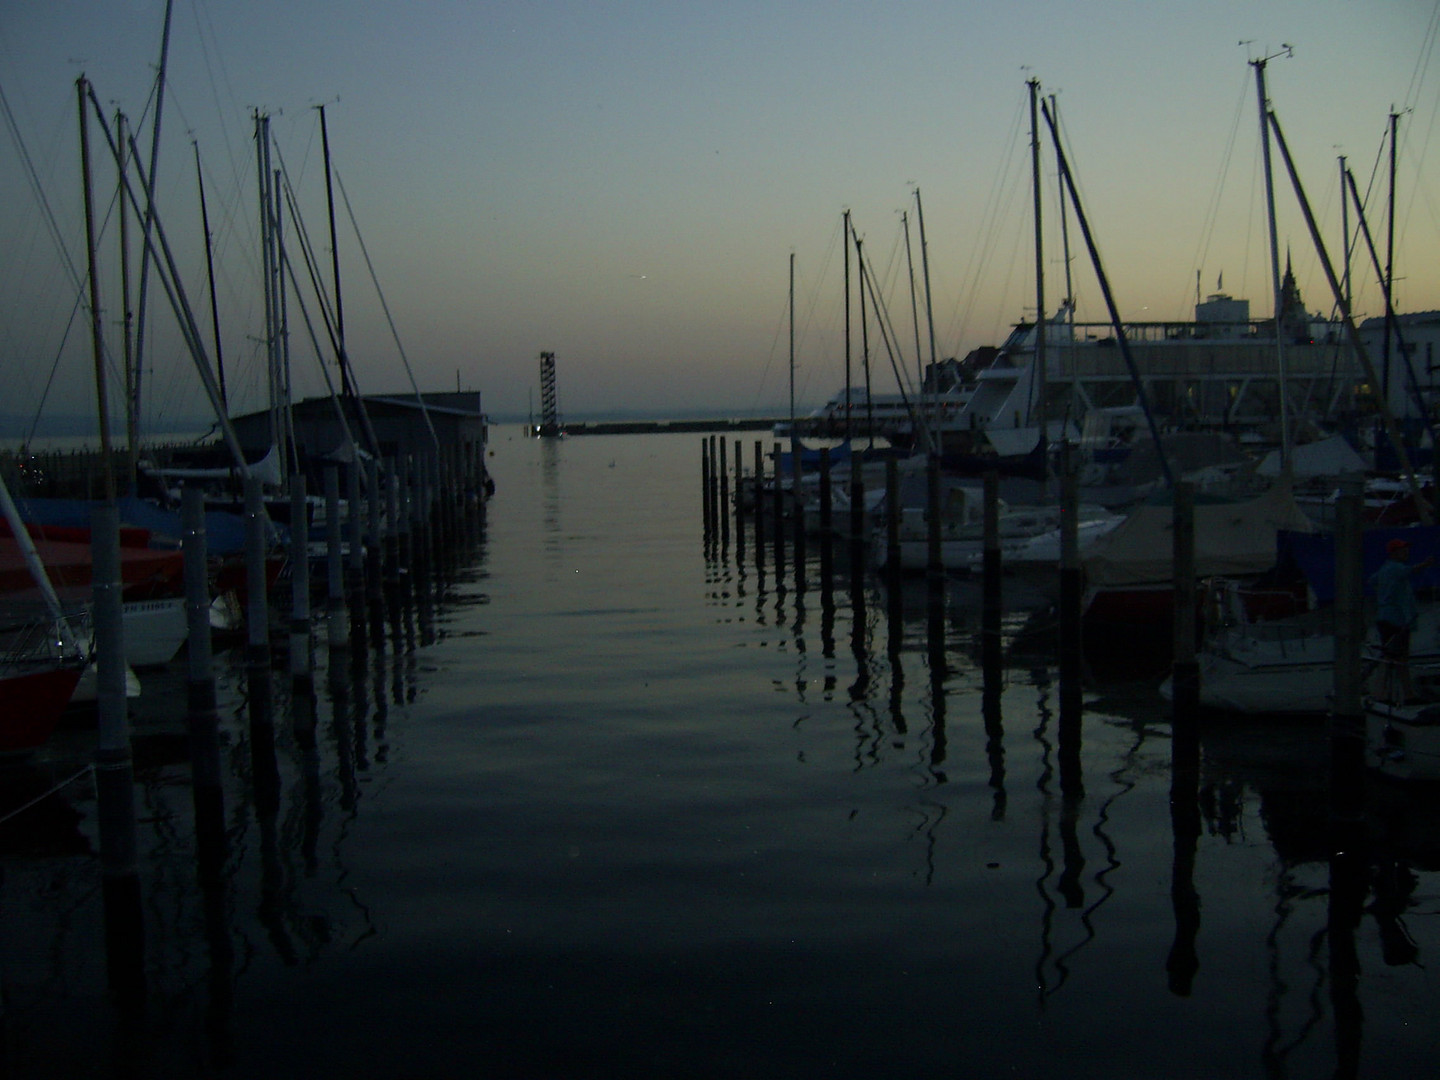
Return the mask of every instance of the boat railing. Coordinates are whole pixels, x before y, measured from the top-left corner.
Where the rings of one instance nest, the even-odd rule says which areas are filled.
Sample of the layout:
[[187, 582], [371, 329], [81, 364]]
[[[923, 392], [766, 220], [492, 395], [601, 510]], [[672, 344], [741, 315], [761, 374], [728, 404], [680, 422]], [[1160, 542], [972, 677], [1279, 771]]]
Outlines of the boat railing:
[[74, 654], [74, 645], [67, 645], [66, 637], [58, 630], [56, 619], [46, 616], [35, 616], [0, 624], [0, 665], [11, 667], [63, 659]]

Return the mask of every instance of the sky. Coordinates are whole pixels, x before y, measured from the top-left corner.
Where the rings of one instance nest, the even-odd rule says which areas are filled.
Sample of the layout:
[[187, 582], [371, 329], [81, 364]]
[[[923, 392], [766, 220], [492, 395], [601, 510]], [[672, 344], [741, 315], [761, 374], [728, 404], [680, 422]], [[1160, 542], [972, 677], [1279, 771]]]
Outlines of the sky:
[[[214, 367], [196, 148], [215, 258], [217, 307], [231, 413], [263, 408], [268, 397], [253, 114], [264, 112], [301, 215], [283, 225], [293, 260], [303, 229], [334, 293], [318, 104], [329, 128], [346, 345], [362, 392], [423, 390], [479, 390], [492, 417], [521, 418], [539, 407], [538, 356], [555, 352], [562, 417], [783, 415], [790, 406], [790, 266], [794, 260], [795, 406], [807, 412], [846, 384], [841, 217], [847, 208], [895, 336], [888, 351], [873, 308], [861, 326], [857, 258], [852, 250], [852, 379], [861, 381], [867, 335], [873, 388], [889, 393], [918, 369], [914, 317], [933, 317], [937, 358], [1000, 342], [1014, 322], [1035, 316], [1036, 284], [1027, 79], [1054, 97], [1067, 156], [1122, 319], [1190, 319], [1198, 290], [1249, 298], [1254, 318], [1272, 310], [1254, 59], [1267, 57], [1268, 92], [1326, 243], [1341, 266], [1340, 155], [1357, 175], [1382, 261], [1387, 252], [1389, 114], [1399, 113], [1394, 270], [1399, 311], [1440, 309], [1440, 193], [1434, 180], [1440, 73], [1432, 63], [1440, 0], [1116, 0], [871, 3], [481, 2], [477, 0], [173, 0], [155, 192], [156, 208]], [[149, 159], [165, 0], [12, 0], [0, 6], [0, 78], [8, 119], [0, 167], [0, 356], [8, 389], [0, 413], [23, 416], [94, 412], [96, 393], [86, 298], [76, 304], [86, 253], [75, 82], [84, 73], [108, 115], [123, 111]], [[141, 372], [142, 429], [209, 416], [199, 378], [158, 281], [151, 279]], [[1046, 309], [1073, 291], [1081, 321], [1108, 317], [1071, 209], [1067, 264], [1053, 147], [1042, 119], [1041, 210]], [[115, 163], [92, 116], [90, 130], [100, 290], [111, 399], [117, 399], [123, 327]], [[1311, 311], [1330, 312], [1331, 295], [1277, 148], [1274, 169], [1279, 240]], [[293, 394], [320, 395], [334, 366], [313, 291], [287, 301]], [[1356, 312], [1378, 315], [1384, 304], [1362, 248], [1354, 263]], [[139, 281], [139, 227], [131, 222], [131, 307]], [[302, 301], [322, 342], [323, 368], [299, 311]]]

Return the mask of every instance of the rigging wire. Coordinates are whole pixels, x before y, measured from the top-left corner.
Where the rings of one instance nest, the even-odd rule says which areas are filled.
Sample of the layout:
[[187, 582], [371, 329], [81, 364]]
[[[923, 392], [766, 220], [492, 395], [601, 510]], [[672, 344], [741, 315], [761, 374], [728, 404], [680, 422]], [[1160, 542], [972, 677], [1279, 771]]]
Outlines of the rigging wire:
[[344, 184], [338, 169], [334, 167], [334, 174], [352, 227], [398, 351], [435, 447], [439, 451], [440, 443], [427, 407], [419, 388], [399, 334], [356, 219]]
[[[810, 300], [797, 335], [797, 355], [810, 340], [810, 333], [816, 326], [816, 316], [820, 301], [821, 287], [829, 278], [830, 269], [839, 250], [839, 241], [843, 227], [843, 217], [834, 223], [821, 263], [820, 273], [815, 286], [809, 293]], [[802, 365], [800, 367], [804, 374], [802, 386], [808, 393], [811, 374], [819, 367]], [[803, 275], [805, 264], [797, 259], [797, 272]], [[819, 334], [822, 354], [827, 346], [823, 334]], [[797, 387], [797, 400], [801, 399], [801, 387]]]
[[[997, 235], [1003, 215], [1001, 211], [1011, 205], [1016, 196], [1012, 172], [1029, 98], [1022, 95], [1017, 102], [1012, 118], [1005, 152], [1000, 157], [983, 208], [980, 240], [972, 250], [961, 277], [961, 283], [945, 334], [948, 340], [955, 343], [949, 351], [959, 354], [973, 319], [975, 308], [980, 299], [981, 283], [986, 280], [989, 263], [995, 249]], [[999, 305], [995, 305], [996, 318], [1001, 318]]]
[[[76, 292], [76, 299], [59, 347], [56, 351], [46, 383], [46, 389], [36, 410], [26, 441], [33, 439], [49, 390], [53, 385], [60, 361], [77, 313], [87, 303], [85, 278], [80, 274], [64, 242], [63, 236], [22, 134], [2, 85], [0, 85], [0, 109], [4, 114], [6, 128], [21, 160], [27, 182], [41, 209], [43, 220]], [[119, 191], [112, 191], [110, 201], [98, 227], [96, 237], [97, 243], [102, 239], [119, 204]], [[119, 369], [102, 336], [100, 343], [102, 359], [114, 382], [120, 382]], [[108, 409], [110, 402], [100, 402], [98, 407]]]
[[[1234, 114], [1221, 158], [1221, 166], [1202, 220], [1201, 233], [1192, 268], [1198, 274], [1203, 273], [1217, 229], [1222, 196], [1234, 157], [1239, 132], [1252, 81], [1247, 72], [1243, 75]], [[1187, 280], [1183, 300], [1177, 307], [1177, 317], [1189, 307], [1190, 284]]]
[[[1413, 113], [1418, 107], [1419, 95], [1424, 84], [1440, 31], [1440, 0], [1437, 0], [1429, 21], [1406, 96], [1406, 108]], [[1424, 199], [1431, 212], [1432, 223], [1437, 222], [1437, 212], [1430, 193], [1423, 183], [1414, 183], [1408, 205], [1400, 216], [1401, 236], [1408, 236], [1408, 225], [1418, 200]], [[1419, 154], [1413, 158], [1414, 164], [1412, 176], [1424, 177], [1424, 163], [1440, 110], [1440, 94], [1437, 94], [1429, 116]], [[1412, 125], [1407, 125], [1406, 133], [1401, 145], [1401, 151], [1408, 163], [1411, 159], [1410, 149], [1413, 144]]]

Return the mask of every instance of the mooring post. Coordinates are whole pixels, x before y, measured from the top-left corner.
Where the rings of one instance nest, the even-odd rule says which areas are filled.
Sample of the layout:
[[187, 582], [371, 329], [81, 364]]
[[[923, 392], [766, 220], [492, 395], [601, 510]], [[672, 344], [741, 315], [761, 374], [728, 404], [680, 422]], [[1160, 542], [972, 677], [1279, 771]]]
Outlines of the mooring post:
[[718, 461], [716, 465], [719, 481], [718, 501], [715, 513], [720, 527], [720, 541], [722, 550], [728, 550], [730, 529], [729, 498], [728, 441], [721, 436], [718, 440]]
[[773, 485], [774, 549], [774, 557], [777, 585], [782, 577], [785, 564], [785, 511], [781, 444], [777, 440], [773, 445], [772, 481]]
[[220, 782], [217, 734], [217, 701], [214, 675], [206, 529], [202, 491], [196, 486], [186, 486], [182, 492], [182, 551], [186, 600], [187, 632], [187, 725], [190, 731], [193, 779], [198, 809], [201, 789], [219, 791]]
[[291, 513], [290, 537], [292, 581], [289, 660], [292, 680], [307, 680], [312, 678], [309, 538], [308, 503], [305, 476], [298, 473], [290, 477], [291, 493], [290, 497]]
[[1175, 484], [1173, 494], [1173, 598], [1174, 605], [1172, 673], [1173, 753], [1178, 767], [1198, 767], [1199, 666], [1196, 658], [1197, 608], [1194, 525], [1195, 490], [1193, 482], [1181, 481]]
[[763, 572], [765, 560], [764, 551], [764, 478], [763, 449], [761, 440], [756, 440], [754, 444], [754, 498], [753, 502], [755, 526], [755, 564], [757, 572]]
[[737, 439], [734, 443], [733, 452], [734, 470], [735, 474], [733, 488], [734, 493], [733, 507], [727, 508], [727, 513], [733, 510], [736, 540], [736, 557], [737, 565], [743, 565], [745, 537], [743, 507], [743, 476], [742, 443]]
[[357, 647], [363, 647], [365, 631], [364, 609], [365, 583], [365, 534], [362, 477], [363, 466], [357, 454], [346, 466], [346, 536], [349, 540], [346, 567], [346, 581], [347, 617]]
[[134, 798], [134, 775], [127, 702], [118, 508], [108, 499], [91, 511], [92, 549], [92, 611], [96, 653], [98, 734], [95, 767], [109, 982], [112, 990], [119, 994], [144, 993], [143, 916], [137, 858], [137, 820]]
[[384, 512], [386, 524], [384, 532], [384, 580], [387, 591], [398, 586], [401, 525], [400, 501], [401, 497], [398, 463], [397, 459], [385, 459], [385, 507]]
[[701, 449], [701, 482], [703, 535], [705, 544], [708, 548], [714, 533], [714, 529], [712, 520], [711, 481], [710, 473], [711, 469], [710, 444], [708, 440], [702, 438], [700, 445]]
[[[181, 554], [184, 560], [184, 612], [186, 616], [186, 715], [189, 719], [193, 745], [194, 723], [208, 719], [213, 724], [216, 720], [215, 675], [215, 653], [210, 642], [210, 581], [206, 537], [204, 533], [204, 493], [188, 484], [180, 494]], [[220, 777], [217, 771], [211, 779], [219, 786]], [[219, 770], [219, 758], [214, 764]]]
[[1083, 688], [1082, 644], [1080, 635], [1082, 592], [1082, 571], [1079, 553], [1078, 532], [1078, 480], [1067, 443], [1062, 450], [1061, 479], [1061, 541], [1059, 571], [1059, 639], [1060, 723], [1063, 731], [1070, 722], [1077, 726], [1081, 723]]
[[414, 491], [413, 486], [413, 456], [406, 454], [395, 459], [392, 480], [394, 495], [390, 504], [393, 518], [396, 524], [396, 561], [394, 578], [397, 589], [404, 590], [409, 580], [413, 554], [412, 512]]
[[372, 645], [378, 648], [382, 645], [384, 635], [383, 610], [383, 597], [385, 566], [385, 527], [383, 519], [383, 492], [381, 486], [382, 475], [388, 474], [388, 458], [382, 474], [381, 462], [373, 458], [366, 463], [367, 483], [367, 527], [368, 545], [366, 555], [366, 604], [369, 627], [368, 637]]
[[343, 546], [344, 540], [340, 510], [340, 487], [338, 466], [328, 464], [323, 472], [326, 530], [326, 611], [327, 645], [332, 650], [349, 648], [349, 629], [345, 602], [344, 581]]
[[863, 472], [863, 461], [857, 455], [852, 447], [849, 459], [850, 467], [850, 496], [851, 502], [849, 519], [852, 581], [852, 589], [863, 582], [865, 547], [866, 543], [865, 484]]
[[1329, 893], [1327, 924], [1331, 992], [1340, 1074], [1356, 1075], [1363, 1019], [1358, 990], [1361, 970], [1355, 941], [1370, 884], [1372, 858], [1368, 850], [1364, 795], [1366, 721], [1363, 703], [1362, 651], [1365, 634], [1363, 583], [1363, 480], [1355, 476], [1342, 479], [1336, 519], [1336, 630], [1334, 704], [1330, 719], [1329, 822], [1330, 826]]
[[1002, 605], [1002, 568], [999, 538], [999, 476], [994, 470], [986, 473], [983, 484], [982, 645], [982, 666], [985, 679], [999, 682], [1002, 669], [1002, 648], [1001, 627]]
[[795, 587], [797, 591], [804, 591], [805, 583], [806, 539], [805, 506], [803, 483], [802, 457], [798, 440], [791, 440], [791, 512], [793, 516], [793, 555], [795, 575]]
[[716, 453], [717, 436], [712, 435], [706, 440], [710, 450], [710, 526], [718, 537], [720, 533], [720, 475], [724, 470], [724, 463]]
[[266, 516], [260, 479], [252, 476], [246, 479], [244, 485], [246, 535], [247, 621], [247, 664], [268, 667], [269, 661], [269, 630], [268, 597], [266, 575]]
[[927, 556], [926, 563], [927, 573], [932, 580], [943, 578], [945, 571], [942, 548], [943, 504], [942, 481], [938, 456], [932, 454], [926, 459], [926, 519]]
[[819, 532], [821, 548], [821, 564], [820, 571], [822, 587], [829, 589], [833, 573], [833, 527], [832, 518], [833, 510], [831, 480], [831, 454], [829, 446], [820, 449], [819, 480]]
[[1339, 828], [1353, 828], [1362, 816], [1365, 749], [1365, 719], [1362, 697], [1361, 653], [1365, 636], [1363, 584], [1363, 490], [1359, 478], [1347, 477], [1342, 482], [1336, 517], [1336, 628], [1334, 702], [1329, 723], [1331, 816]]
[[[182, 491], [182, 543], [187, 619], [187, 704], [186, 720], [192, 773], [192, 795], [199, 874], [207, 906], [207, 928], [210, 924], [209, 907], [225, 853], [224, 803], [218, 728], [218, 713], [211, 633], [207, 541], [202, 490], [188, 485]], [[213, 953], [218, 939], [211, 935]], [[228, 943], [228, 926], [223, 942]], [[224, 955], [224, 944], [220, 944], [220, 954]]]
[[886, 461], [885, 479], [886, 487], [885, 503], [886, 507], [886, 523], [885, 566], [892, 592], [898, 593], [898, 584], [902, 571], [900, 538], [901, 502], [898, 463], [893, 457]]

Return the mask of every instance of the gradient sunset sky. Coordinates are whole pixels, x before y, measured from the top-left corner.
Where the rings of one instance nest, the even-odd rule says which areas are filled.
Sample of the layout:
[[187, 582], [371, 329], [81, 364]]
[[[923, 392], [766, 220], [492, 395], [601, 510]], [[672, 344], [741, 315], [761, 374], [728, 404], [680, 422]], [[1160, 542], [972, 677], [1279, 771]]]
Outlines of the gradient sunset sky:
[[[902, 210], [908, 211], [917, 276], [921, 263], [913, 187], [922, 192], [939, 356], [1001, 341], [1010, 325], [1035, 313], [1027, 78], [1057, 98], [1066, 145], [1123, 317], [1133, 320], [1189, 319], [1198, 289], [1250, 298], [1255, 318], [1271, 311], [1254, 71], [1248, 60], [1285, 52], [1267, 65], [1270, 96], [1335, 259], [1340, 249], [1339, 155], [1346, 154], [1364, 191], [1384, 258], [1388, 114], [1400, 111], [1395, 270], [1400, 311], [1440, 309], [1440, 194], [1433, 179], [1440, 73], [1432, 63], [1440, 4], [1434, 0], [758, 3], [174, 0], [156, 202], [209, 347], [210, 328], [193, 141], [199, 145], [218, 269], [220, 322], [234, 413], [264, 406], [253, 111], [264, 110], [302, 205], [303, 225], [328, 269], [329, 244], [317, 110], [325, 103], [333, 160], [400, 339], [422, 389], [481, 389], [489, 413], [522, 416], [538, 399], [538, 353], [557, 353], [562, 414], [573, 420], [637, 410], [665, 415], [782, 411], [788, 403], [787, 265], [796, 256], [798, 404], [807, 411], [844, 385], [840, 216], [848, 206], [897, 328], [906, 371], [916, 366]], [[125, 110], [147, 155], [165, 0], [53, 1], [0, 8], [0, 87], [72, 261], [84, 268], [75, 81], [83, 71], [108, 111]], [[35, 195], [11, 134], [0, 157], [0, 355], [7, 373], [4, 412], [26, 414], [47, 394], [48, 413], [93, 409], [88, 329]], [[402, 392], [410, 384], [343, 201], [337, 208], [347, 341], [364, 392]], [[205, 416], [198, 381], [157, 283], [152, 282], [146, 422]], [[101, 215], [102, 309], [113, 355], [120, 356], [115, 170], [94, 127], [94, 173]], [[1277, 155], [1280, 234], [1310, 310], [1329, 313], [1329, 291]], [[1054, 158], [1044, 141], [1047, 308], [1066, 293]], [[291, 357], [297, 395], [321, 394], [324, 382], [297, 307], [291, 306]], [[1104, 320], [1103, 302], [1071, 216], [1072, 269], [1080, 319]], [[1383, 310], [1373, 274], [1356, 259], [1357, 311]], [[872, 370], [878, 392], [896, 388], [872, 321]]]

